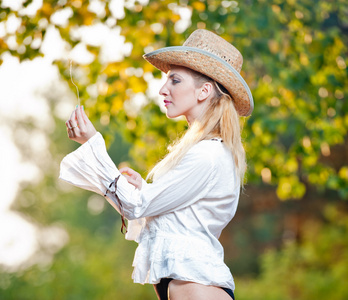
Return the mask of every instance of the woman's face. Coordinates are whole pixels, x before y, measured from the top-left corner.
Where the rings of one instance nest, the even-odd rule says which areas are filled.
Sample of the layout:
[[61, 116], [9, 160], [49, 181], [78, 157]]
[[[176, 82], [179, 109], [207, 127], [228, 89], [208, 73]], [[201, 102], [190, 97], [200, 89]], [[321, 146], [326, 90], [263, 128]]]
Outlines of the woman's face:
[[202, 102], [197, 99], [201, 91], [200, 87], [196, 87], [194, 80], [190, 72], [187, 68], [175, 66], [168, 72], [168, 76], [167, 80], [160, 90], [159, 94], [164, 97], [164, 102], [167, 109], [167, 118], [174, 118], [180, 116], [185, 116], [188, 122], [191, 123], [198, 117], [202, 110]]

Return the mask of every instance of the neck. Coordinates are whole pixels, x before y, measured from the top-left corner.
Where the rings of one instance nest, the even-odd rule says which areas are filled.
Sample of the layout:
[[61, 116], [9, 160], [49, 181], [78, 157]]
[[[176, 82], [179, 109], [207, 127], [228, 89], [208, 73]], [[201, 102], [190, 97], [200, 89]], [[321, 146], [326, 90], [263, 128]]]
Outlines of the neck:
[[188, 123], [189, 127], [197, 120], [202, 120], [207, 109], [207, 105], [209, 105], [210, 99], [206, 99], [205, 101], [200, 102], [195, 111], [190, 115], [186, 115], [185, 117]]
[[185, 117], [189, 127], [192, 127], [190, 126], [194, 123], [195, 119], [196, 118], [190, 117]]

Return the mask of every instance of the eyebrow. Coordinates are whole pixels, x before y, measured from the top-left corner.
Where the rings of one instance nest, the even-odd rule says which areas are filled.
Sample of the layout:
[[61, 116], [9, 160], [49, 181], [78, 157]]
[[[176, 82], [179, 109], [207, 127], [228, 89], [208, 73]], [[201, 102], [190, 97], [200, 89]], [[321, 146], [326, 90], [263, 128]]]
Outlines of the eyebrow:
[[183, 80], [183, 77], [176, 73], [171, 73], [168, 77], [168, 78], [172, 79], [175, 75], [181, 77]]

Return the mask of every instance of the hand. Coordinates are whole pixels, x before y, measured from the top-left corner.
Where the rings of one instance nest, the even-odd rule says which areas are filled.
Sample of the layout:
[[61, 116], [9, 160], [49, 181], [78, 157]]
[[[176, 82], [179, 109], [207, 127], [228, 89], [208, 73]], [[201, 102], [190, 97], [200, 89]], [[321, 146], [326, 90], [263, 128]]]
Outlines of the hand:
[[66, 125], [69, 139], [73, 140], [81, 144], [85, 143], [87, 141], [96, 134], [96, 130], [91, 122], [86, 115], [82, 106], [77, 106], [75, 110], [72, 113], [69, 119], [69, 120], [66, 121]]
[[128, 183], [132, 184], [134, 186], [138, 189], [141, 190], [142, 186], [142, 178], [140, 174], [136, 172], [132, 169], [128, 167], [124, 167], [119, 170], [122, 175], [127, 179]]

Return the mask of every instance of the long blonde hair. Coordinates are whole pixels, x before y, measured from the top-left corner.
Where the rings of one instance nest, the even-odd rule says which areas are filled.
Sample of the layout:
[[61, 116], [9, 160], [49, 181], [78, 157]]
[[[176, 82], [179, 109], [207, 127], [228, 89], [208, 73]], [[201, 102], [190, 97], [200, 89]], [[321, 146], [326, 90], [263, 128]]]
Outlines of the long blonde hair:
[[243, 185], [243, 180], [246, 169], [246, 162], [245, 153], [241, 138], [241, 131], [238, 114], [233, 104], [232, 98], [222, 86], [212, 79], [198, 72], [188, 69], [193, 77], [196, 87], [200, 87], [204, 82], [211, 82], [214, 88], [214, 92], [206, 111], [198, 118], [194, 122], [186, 132], [179, 140], [168, 147], [169, 152], [149, 173], [147, 179], [156, 179], [163, 175], [178, 164], [192, 146], [203, 140], [208, 140], [214, 138], [221, 138], [226, 146], [231, 152], [236, 166], [237, 173], [240, 178], [241, 185]]

